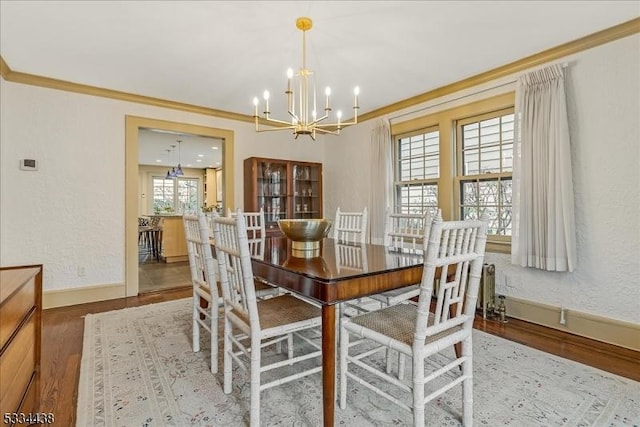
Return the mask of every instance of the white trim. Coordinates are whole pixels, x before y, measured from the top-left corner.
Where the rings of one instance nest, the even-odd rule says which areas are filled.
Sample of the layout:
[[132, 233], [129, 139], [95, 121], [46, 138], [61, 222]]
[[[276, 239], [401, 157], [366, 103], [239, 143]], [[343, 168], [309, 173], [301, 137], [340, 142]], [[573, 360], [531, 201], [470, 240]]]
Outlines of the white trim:
[[123, 282], [118, 284], [109, 284], [90, 286], [85, 286], [78, 288], [72, 288], [57, 290], [43, 291], [43, 309], [46, 309], [102, 301], [126, 297], [126, 287]]

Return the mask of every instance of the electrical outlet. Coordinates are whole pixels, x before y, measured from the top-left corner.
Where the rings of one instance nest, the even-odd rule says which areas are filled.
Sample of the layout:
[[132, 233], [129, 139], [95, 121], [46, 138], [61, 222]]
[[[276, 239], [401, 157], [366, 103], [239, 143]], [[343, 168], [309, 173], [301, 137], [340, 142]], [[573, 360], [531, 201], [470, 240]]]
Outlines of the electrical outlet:
[[80, 266], [79, 268], [78, 266], [77, 273], [78, 277], [83, 277], [87, 274], [86, 273], [85, 267]]

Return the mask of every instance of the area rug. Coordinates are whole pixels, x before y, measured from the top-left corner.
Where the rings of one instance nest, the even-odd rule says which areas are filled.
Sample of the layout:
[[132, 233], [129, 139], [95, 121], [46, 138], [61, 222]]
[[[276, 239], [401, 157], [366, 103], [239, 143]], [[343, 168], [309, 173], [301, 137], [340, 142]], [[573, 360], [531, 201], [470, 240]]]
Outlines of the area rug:
[[[218, 374], [212, 375], [208, 366], [210, 344], [206, 339], [199, 354], [191, 351], [191, 298], [86, 316], [77, 412], [77, 426], [243, 426], [249, 423], [249, 390], [246, 371], [235, 370], [233, 392], [227, 396], [222, 389], [222, 366]], [[474, 424], [490, 426], [640, 426], [640, 383], [474, 330]], [[261, 425], [316, 426], [321, 425], [322, 407], [321, 377], [317, 375], [264, 391], [261, 403]], [[336, 426], [399, 426], [412, 424], [412, 416], [363, 387], [349, 382], [347, 409], [342, 410], [336, 405]], [[460, 426], [461, 388], [457, 387], [427, 406], [426, 419], [429, 426]], [[454, 358], [453, 349], [450, 354], [438, 357]]]

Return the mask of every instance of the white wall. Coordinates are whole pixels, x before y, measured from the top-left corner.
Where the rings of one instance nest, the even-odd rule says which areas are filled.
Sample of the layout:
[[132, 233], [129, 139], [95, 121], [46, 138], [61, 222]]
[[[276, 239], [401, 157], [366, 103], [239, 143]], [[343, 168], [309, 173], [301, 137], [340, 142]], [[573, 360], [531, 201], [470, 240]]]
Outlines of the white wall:
[[[553, 273], [510, 265], [510, 255], [487, 253], [486, 261], [497, 264], [497, 292], [514, 297], [640, 324], [640, 42], [640, 36], [635, 35], [568, 57], [568, 102], [572, 149], [578, 252], [578, 268], [573, 274]], [[368, 192], [370, 147], [370, 132], [374, 122], [370, 121], [356, 127], [346, 129], [338, 140], [327, 139], [324, 165], [326, 190], [325, 211], [332, 214], [338, 206], [358, 207], [370, 204]], [[390, 116], [392, 122], [403, 121], [515, 89], [512, 76], [467, 91], [451, 95]]]
[[[125, 196], [125, 116], [130, 115], [235, 130], [235, 205], [243, 208], [243, 159], [252, 156], [261, 156], [323, 162], [321, 141], [294, 140], [285, 132], [255, 134], [253, 125], [184, 112], [8, 82], [0, 80], [0, 265], [44, 264], [44, 290], [55, 290], [105, 284], [122, 284], [125, 276], [124, 200]], [[36, 173], [18, 170], [19, 160], [25, 158], [37, 159], [41, 168]], [[78, 267], [85, 268], [86, 276], [78, 276]]]

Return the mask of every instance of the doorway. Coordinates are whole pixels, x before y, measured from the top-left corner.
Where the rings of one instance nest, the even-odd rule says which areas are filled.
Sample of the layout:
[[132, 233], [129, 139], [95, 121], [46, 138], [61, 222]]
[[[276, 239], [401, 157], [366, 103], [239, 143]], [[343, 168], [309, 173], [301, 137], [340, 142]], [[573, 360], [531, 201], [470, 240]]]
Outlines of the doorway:
[[212, 210], [223, 205], [223, 188], [218, 191], [216, 176], [222, 173], [223, 140], [206, 136], [182, 133], [157, 129], [140, 129], [138, 133], [138, 180], [139, 184], [138, 213], [139, 235], [138, 234], [139, 294], [154, 292], [181, 287], [191, 286], [191, 278], [187, 250], [183, 233], [182, 215], [194, 212], [201, 207], [206, 210]]
[[138, 159], [140, 130], [153, 129], [173, 133], [198, 135], [222, 140], [222, 165], [224, 172], [221, 178], [222, 194], [222, 204], [224, 209], [233, 208], [234, 204], [233, 184], [234, 170], [233, 154], [234, 134], [232, 130], [213, 128], [196, 125], [131, 116], [126, 116], [125, 157], [125, 262], [126, 296], [137, 296], [140, 290], [138, 272], [138, 217], [140, 212], [139, 199], [139, 187], [140, 189]]

